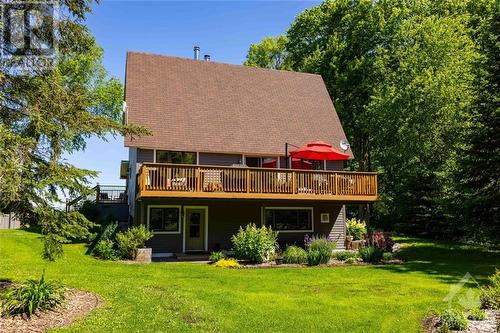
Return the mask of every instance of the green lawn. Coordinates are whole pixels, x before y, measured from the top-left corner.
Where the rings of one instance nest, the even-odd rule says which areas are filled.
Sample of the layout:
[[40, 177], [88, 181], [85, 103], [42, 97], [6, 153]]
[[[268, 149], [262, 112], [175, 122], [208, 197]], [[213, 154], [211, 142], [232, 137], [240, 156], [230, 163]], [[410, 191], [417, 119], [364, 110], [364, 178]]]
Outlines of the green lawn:
[[0, 279], [20, 280], [39, 276], [44, 268], [48, 278], [58, 279], [67, 285], [97, 293], [104, 301], [104, 305], [86, 318], [61, 332], [69, 332], [415, 332], [419, 331], [421, 319], [431, 310], [438, 311], [447, 308], [443, 299], [449, 291], [450, 284], [458, 281], [466, 272], [470, 272], [480, 283], [500, 265], [499, 252], [465, 245], [406, 239], [400, 241], [406, 244], [403, 254], [409, 262], [401, 266], [339, 267], [260, 269], [222, 269], [195, 263], [156, 263], [149, 265], [137, 265], [100, 261], [84, 255], [85, 245], [76, 244], [65, 246], [65, 258], [54, 263], [46, 263], [40, 257], [41, 244], [37, 234], [21, 231], [0, 231]]

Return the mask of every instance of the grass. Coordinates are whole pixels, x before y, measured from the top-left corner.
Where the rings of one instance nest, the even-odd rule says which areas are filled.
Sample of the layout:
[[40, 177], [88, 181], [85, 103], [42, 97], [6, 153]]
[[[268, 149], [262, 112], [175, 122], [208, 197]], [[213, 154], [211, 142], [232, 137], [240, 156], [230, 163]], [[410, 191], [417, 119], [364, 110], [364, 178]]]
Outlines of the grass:
[[265, 269], [223, 269], [197, 263], [155, 263], [148, 265], [137, 265], [97, 260], [84, 254], [86, 249], [82, 244], [66, 245], [64, 258], [53, 263], [44, 262], [40, 257], [41, 243], [37, 234], [16, 230], [0, 230], [0, 279], [22, 280], [39, 276], [44, 268], [48, 279], [58, 279], [65, 285], [97, 293], [104, 300], [104, 306], [96, 310], [83, 320], [58, 332], [296, 332], [419, 332], [423, 318], [431, 311], [441, 312], [447, 306], [443, 299], [448, 293], [451, 284], [459, 281], [467, 271], [481, 283], [500, 265], [499, 252], [469, 245], [408, 239], [400, 239], [406, 246], [402, 253], [408, 261], [405, 265], [365, 266], [328, 268], [324, 267]]

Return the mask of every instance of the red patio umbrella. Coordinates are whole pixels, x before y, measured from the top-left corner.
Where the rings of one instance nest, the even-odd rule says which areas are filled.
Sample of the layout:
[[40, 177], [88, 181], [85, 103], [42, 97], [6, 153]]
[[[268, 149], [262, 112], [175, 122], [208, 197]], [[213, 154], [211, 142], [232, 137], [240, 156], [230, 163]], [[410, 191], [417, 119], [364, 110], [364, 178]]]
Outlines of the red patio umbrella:
[[326, 143], [322, 141], [315, 141], [297, 149], [289, 152], [292, 157], [294, 158], [312, 160], [347, 160], [350, 156], [335, 149], [331, 145]]

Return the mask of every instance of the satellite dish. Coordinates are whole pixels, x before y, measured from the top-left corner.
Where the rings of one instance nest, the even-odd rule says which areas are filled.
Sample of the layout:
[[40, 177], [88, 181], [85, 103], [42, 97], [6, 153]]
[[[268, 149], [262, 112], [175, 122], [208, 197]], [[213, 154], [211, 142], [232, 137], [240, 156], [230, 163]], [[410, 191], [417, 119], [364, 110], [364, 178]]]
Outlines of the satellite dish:
[[350, 147], [350, 145], [348, 141], [344, 139], [342, 139], [339, 144], [341, 149], [344, 151], [347, 151]]

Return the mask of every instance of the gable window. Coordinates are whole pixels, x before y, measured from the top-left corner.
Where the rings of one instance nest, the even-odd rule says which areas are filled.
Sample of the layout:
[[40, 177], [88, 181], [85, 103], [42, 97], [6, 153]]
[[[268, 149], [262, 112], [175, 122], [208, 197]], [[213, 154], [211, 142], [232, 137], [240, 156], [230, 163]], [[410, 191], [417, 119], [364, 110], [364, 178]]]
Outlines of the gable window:
[[313, 232], [313, 212], [312, 208], [304, 208], [266, 207], [264, 210], [264, 222], [266, 226], [270, 226], [275, 231], [287, 232], [296, 231]]
[[155, 233], [180, 233], [180, 206], [155, 206], [151, 205], [153, 206], [148, 206], [148, 226], [149, 230]]
[[174, 151], [156, 150], [156, 163], [163, 163], [184, 164], [196, 164], [196, 152], [184, 152]]

